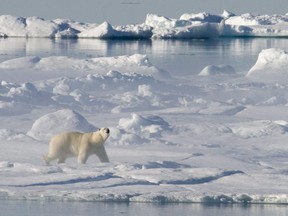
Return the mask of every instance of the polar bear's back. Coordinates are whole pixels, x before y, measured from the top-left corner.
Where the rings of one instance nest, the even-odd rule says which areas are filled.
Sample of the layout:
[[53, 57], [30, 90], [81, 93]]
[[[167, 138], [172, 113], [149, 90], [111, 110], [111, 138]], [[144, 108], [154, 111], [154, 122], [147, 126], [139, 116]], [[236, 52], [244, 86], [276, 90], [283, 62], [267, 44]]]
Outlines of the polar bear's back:
[[79, 132], [63, 132], [59, 134], [54, 136], [51, 140], [49, 144], [49, 152], [57, 152], [63, 154], [63, 153], [70, 154], [78, 154], [81, 143], [81, 141], [83, 137], [83, 133]]
[[73, 132], [75, 131], [70, 132], [66, 131], [68, 132], [63, 132], [54, 136], [51, 140], [50, 143], [64, 143], [69, 142], [69, 143], [73, 142], [77, 142], [80, 143], [83, 135], [83, 133], [79, 132]]

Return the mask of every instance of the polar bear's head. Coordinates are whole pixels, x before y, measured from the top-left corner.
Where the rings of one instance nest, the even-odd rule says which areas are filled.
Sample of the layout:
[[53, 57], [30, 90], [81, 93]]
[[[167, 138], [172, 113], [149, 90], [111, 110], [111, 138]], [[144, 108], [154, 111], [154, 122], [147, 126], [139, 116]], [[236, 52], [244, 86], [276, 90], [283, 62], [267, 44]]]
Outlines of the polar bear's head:
[[101, 135], [104, 140], [104, 141], [109, 137], [110, 133], [110, 132], [109, 128], [100, 128], [99, 131]]

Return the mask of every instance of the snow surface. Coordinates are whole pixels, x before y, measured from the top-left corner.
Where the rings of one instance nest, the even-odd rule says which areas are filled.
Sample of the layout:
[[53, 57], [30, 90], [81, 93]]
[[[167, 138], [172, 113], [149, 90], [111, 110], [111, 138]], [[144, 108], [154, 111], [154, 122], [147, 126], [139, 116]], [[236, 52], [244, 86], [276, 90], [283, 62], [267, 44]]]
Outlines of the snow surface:
[[200, 76], [204, 76], [219, 75], [223, 75], [227, 74], [228, 75], [235, 74], [235, 70], [232, 66], [228, 65], [208, 65], [210, 66], [206, 66], [199, 74]]
[[[288, 131], [287, 108], [288, 101], [287, 70], [287, 54], [284, 50], [268, 49], [261, 52], [256, 63], [246, 75], [238, 75], [231, 66], [209, 66], [200, 73], [205, 76], [180, 77], [176, 78], [150, 64], [146, 56], [140, 55], [81, 59], [58, 56], [42, 58], [36, 56], [13, 59], [0, 63], [0, 71], [2, 79], [0, 86], [0, 148], [0, 199], [102, 201], [147, 202], [165, 202], [254, 203], [288, 203], [287, 183]], [[46, 166], [42, 158], [47, 152], [49, 139], [52, 135], [64, 130], [90, 131], [100, 127], [109, 127], [112, 133], [106, 143], [106, 147], [111, 163], [99, 163], [97, 157], [91, 157], [86, 165], [77, 165], [75, 158], [67, 160], [66, 164]], [[263, 78], [262, 73], [273, 76], [278, 80], [274, 82]]]
[[288, 15], [261, 15], [246, 13], [247, 14], [236, 15], [228, 11], [224, 11], [221, 15], [216, 15], [204, 12], [193, 14], [186, 13], [177, 18], [170, 18], [155, 14], [147, 14], [146, 20], [141, 24], [131, 24], [114, 26], [107, 22], [99, 24], [95, 23], [83, 23], [65, 19], [45, 20], [38, 17], [17, 17], [9, 15], [0, 15], [0, 37], [39, 37], [62, 38], [100, 38], [104, 39], [111, 38], [129, 38], [134, 39], [147, 38], [169, 38], [173, 39], [190, 38], [204, 38], [227, 37], [288, 37]]

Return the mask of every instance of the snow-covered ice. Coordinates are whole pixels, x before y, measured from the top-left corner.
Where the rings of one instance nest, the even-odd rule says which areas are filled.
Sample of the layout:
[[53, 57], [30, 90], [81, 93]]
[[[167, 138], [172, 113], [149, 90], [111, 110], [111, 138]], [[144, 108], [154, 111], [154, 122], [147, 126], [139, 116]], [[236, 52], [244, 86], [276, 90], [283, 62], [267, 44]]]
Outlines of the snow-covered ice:
[[[288, 127], [287, 115], [288, 89], [286, 82], [287, 55], [284, 50], [268, 49], [260, 52], [257, 62], [246, 75], [237, 74], [231, 65], [210, 65], [189, 80], [177, 78], [151, 64], [147, 56], [139, 55], [80, 59], [61, 56], [42, 57], [34, 56], [12, 59], [0, 63], [1, 82], [0, 87], [0, 141], [0, 199], [99, 201], [152, 202], [215, 202], [288, 203], [287, 187]], [[71, 158], [65, 164], [46, 166], [42, 158], [48, 149], [49, 138], [54, 134], [64, 130], [90, 131], [100, 127], [109, 127], [112, 133], [105, 146], [111, 162], [101, 164], [96, 157], [90, 157], [86, 165], [79, 165]], [[199, 19], [203, 16], [190, 16], [186, 15], [186, 19]], [[21, 18], [13, 20], [21, 26]], [[265, 76], [276, 78], [273, 82]], [[215, 16], [213, 20], [221, 19]]]
[[256, 63], [249, 71], [247, 75], [248, 77], [253, 78], [260, 80], [275, 82], [275, 81], [280, 82], [285, 82], [285, 81], [288, 77], [287, 75], [288, 71], [287, 67], [288, 65], [288, 54], [285, 50], [270, 48], [272, 49], [268, 49], [264, 50], [260, 53]]
[[0, 37], [38, 37], [61, 38], [100, 38], [104, 39], [113, 38], [130, 38], [134, 39], [149, 38], [167, 38], [172, 39], [195, 38], [236, 37], [288, 37], [288, 15], [261, 15], [248, 13], [236, 15], [228, 11], [223, 11], [221, 15], [216, 14], [212, 14], [205, 12], [193, 14], [186, 13], [177, 18], [172, 18], [166, 17], [156, 14], [147, 14], [145, 21], [139, 24], [130, 24], [114, 26], [107, 22], [99, 23], [83, 23], [65, 19], [46, 20], [38, 17], [17, 17], [9, 15], [0, 15]]
[[68, 109], [64, 109], [51, 113], [50, 113], [41, 117], [34, 122], [31, 128], [32, 129], [27, 132], [27, 135], [37, 140], [48, 140], [54, 135], [60, 133], [64, 131], [70, 131], [68, 130], [86, 132], [94, 131], [97, 129], [93, 125], [89, 124], [85, 118], [78, 113], [72, 110]]

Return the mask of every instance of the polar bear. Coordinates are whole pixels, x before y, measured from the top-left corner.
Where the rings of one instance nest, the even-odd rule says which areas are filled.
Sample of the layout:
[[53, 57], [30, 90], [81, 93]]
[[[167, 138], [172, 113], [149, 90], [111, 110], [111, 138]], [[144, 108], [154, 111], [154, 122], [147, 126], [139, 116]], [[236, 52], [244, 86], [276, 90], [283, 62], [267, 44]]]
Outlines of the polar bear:
[[58, 159], [58, 163], [65, 163], [66, 158], [76, 156], [78, 157], [78, 164], [85, 164], [89, 156], [93, 154], [97, 155], [101, 162], [109, 162], [107, 154], [104, 147], [104, 143], [109, 136], [110, 132], [109, 128], [102, 128], [97, 131], [89, 133], [73, 132], [64, 132], [57, 135], [52, 138], [49, 144], [49, 150], [48, 154], [44, 158], [47, 165], [53, 160]]

